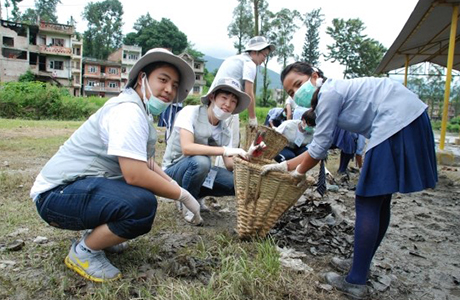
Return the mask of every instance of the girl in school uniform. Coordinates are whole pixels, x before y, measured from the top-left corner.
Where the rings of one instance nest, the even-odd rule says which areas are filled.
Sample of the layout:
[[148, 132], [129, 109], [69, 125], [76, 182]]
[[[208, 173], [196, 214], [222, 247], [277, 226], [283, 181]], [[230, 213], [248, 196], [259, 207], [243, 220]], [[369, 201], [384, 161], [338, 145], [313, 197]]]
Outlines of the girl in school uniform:
[[342, 276], [330, 271], [324, 277], [328, 283], [347, 294], [359, 299], [367, 297], [368, 293], [366, 282], [371, 261], [387, 230], [390, 219], [390, 204], [393, 193], [411, 193], [435, 187], [437, 180], [437, 170], [434, 139], [430, 121], [426, 111], [427, 106], [412, 92], [399, 83], [387, 78], [361, 78], [345, 80], [326, 79], [318, 74], [315, 67], [303, 62], [296, 62], [286, 67], [280, 75], [284, 88], [291, 97], [298, 93], [311, 98], [311, 106], [315, 116], [315, 133], [307, 151], [295, 158], [278, 164], [266, 165], [263, 172], [276, 171], [292, 172], [293, 176], [303, 176], [321, 160], [325, 158], [332, 142], [333, 132], [336, 126], [345, 130], [360, 134], [369, 139], [363, 166], [356, 190], [355, 207], [356, 213], [353, 261], [334, 258], [335, 265], [345, 269], [351, 265], [347, 276]]

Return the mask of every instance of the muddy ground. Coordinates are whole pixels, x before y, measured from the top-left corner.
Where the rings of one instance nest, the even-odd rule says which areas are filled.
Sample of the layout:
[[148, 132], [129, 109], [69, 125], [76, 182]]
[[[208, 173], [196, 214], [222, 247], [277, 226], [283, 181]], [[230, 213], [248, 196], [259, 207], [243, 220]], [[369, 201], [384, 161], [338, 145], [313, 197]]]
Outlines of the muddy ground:
[[[460, 299], [460, 170], [454, 167], [438, 166], [439, 182], [436, 189], [410, 194], [394, 194], [392, 204], [392, 217], [389, 230], [374, 259], [368, 284], [373, 290], [372, 299]], [[331, 152], [328, 167], [333, 172], [334, 180], [329, 180], [329, 192], [322, 198], [311, 188], [301, 197], [296, 205], [285, 214], [271, 231], [272, 236], [280, 247], [289, 247], [303, 253], [302, 262], [312, 268], [312, 273], [318, 275], [330, 270], [329, 261], [333, 256], [350, 257], [352, 253], [354, 210], [354, 186], [359, 175], [355, 169], [350, 169], [349, 178], [337, 176], [334, 171], [337, 165], [338, 152]], [[203, 214], [204, 226], [200, 228], [186, 226], [182, 220], [178, 220], [175, 231], [161, 230], [140, 241], [140, 245], [152, 242], [159, 246], [158, 254], [139, 267], [139, 279], [167, 275], [175, 278], [192, 277], [206, 284], [212, 274], [208, 271], [218, 262], [210, 260], [194, 260], [178, 254], [178, 250], [192, 244], [201, 243], [204, 238], [212, 239], [214, 234], [196, 235], [204, 230], [236, 237], [236, 213], [234, 197], [216, 198], [207, 197], [206, 202], [212, 207], [211, 212]], [[21, 250], [17, 256], [5, 251], [5, 247], [14, 240], [19, 238], [31, 244], [38, 234], [27, 228], [27, 221], [0, 238], [0, 271], [4, 275], [15, 273], [11, 278], [29, 278], [35, 276], [45, 276], [46, 270], [23, 268], [7, 265], [11, 261], [22, 258]], [[29, 189], [36, 175], [52, 153], [37, 153], [30, 159], [13, 151], [2, 151], [0, 172], [30, 174], [30, 182], [19, 188]], [[13, 139], [17, 135], [31, 135], [30, 131], [19, 130], [0, 131], [2, 139]], [[80, 278], [72, 287], [81, 290], [86, 288], [87, 282]], [[38, 235], [54, 236], [53, 229], [43, 227]], [[327, 292], [330, 288], [317, 279], [315, 288]], [[22, 297], [20, 289], [10, 299], [25, 299], [31, 297]], [[62, 254], [67, 245], [63, 245], [51, 252]], [[41, 133], [35, 129], [32, 135], [53, 134], [47, 130]], [[28, 189], [17, 193], [27, 200]], [[53, 241], [49, 241], [45, 247], [55, 248]], [[333, 293], [335, 299], [342, 299], [339, 293]], [[155, 221], [161, 227], [163, 218]], [[63, 277], [70, 275], [64, 271]], [[134, 250], [141, 247], [134, 245]], [[292, 297], [299, 300], [303, 297]], [[74, 130], [68, 129], [69, 134]]]

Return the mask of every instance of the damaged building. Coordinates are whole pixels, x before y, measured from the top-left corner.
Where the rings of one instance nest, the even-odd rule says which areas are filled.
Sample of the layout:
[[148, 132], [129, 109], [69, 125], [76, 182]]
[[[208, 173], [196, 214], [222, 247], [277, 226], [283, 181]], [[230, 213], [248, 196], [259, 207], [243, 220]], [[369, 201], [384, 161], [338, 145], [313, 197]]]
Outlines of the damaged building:
[[0, 65], [0, 82], [18, 81], [19, 77], [29, 70], [35, 75], [37, 80], [46, 82], [67, 88], [72, 95], [76, 96], [80, 96], [81, 86], [82, 55], [83, 47], [81, 40], [76, 36], [74, 26], [54, 23], [49, 23], [41, 21], [38, 25], [32, 25], [8, 21], [4, 20], [0, 20], [0, 36], [1, 42]]

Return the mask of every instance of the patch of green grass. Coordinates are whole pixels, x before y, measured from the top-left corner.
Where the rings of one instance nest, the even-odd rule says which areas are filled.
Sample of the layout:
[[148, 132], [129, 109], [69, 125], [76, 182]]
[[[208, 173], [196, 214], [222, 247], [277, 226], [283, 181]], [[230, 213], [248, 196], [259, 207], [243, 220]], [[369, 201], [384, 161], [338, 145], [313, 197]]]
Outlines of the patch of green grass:
[[0, 129], [6, 129], [25, 128], [23, 129], [32, 128], [39, 128], [62, 129], [76, 129], [85, 121], [67, 121], [45, 120], [47, 121], [39, 120], [40, 121], [34, 120], [14, 119], [10, 119], [0, 118]]

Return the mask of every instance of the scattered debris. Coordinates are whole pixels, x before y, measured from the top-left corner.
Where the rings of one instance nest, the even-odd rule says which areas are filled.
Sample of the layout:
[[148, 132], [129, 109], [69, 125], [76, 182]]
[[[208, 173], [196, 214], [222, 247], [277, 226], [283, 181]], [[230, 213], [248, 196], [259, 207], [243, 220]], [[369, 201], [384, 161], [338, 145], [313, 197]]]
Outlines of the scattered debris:
[[42, 236], [38, 236], [32, 241], [35, 243], [39, 244], [43, 244], [48, 242], [48, 238]]
[[6, 245], [6, 249], [10, 251], [17, 251], [21, 250], [24, 246], [25, 244], [23, 240], [16, 240]]

